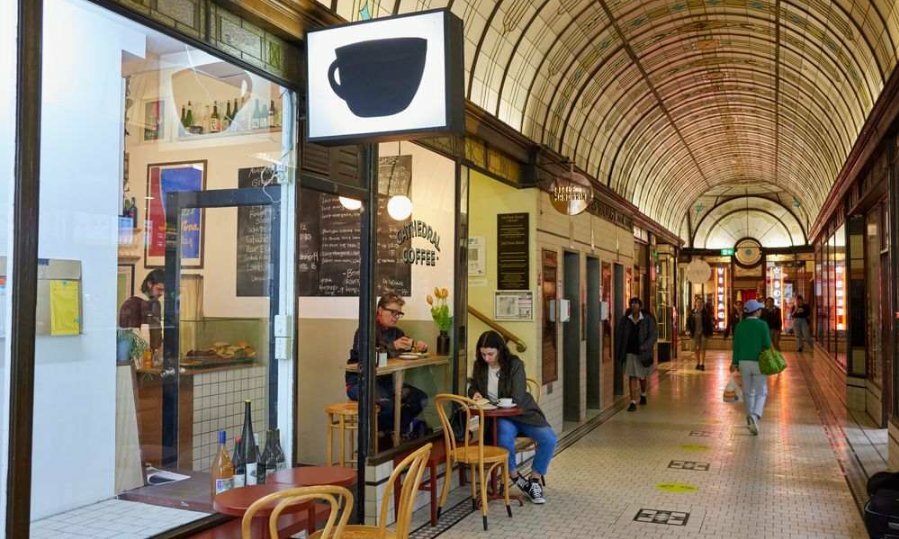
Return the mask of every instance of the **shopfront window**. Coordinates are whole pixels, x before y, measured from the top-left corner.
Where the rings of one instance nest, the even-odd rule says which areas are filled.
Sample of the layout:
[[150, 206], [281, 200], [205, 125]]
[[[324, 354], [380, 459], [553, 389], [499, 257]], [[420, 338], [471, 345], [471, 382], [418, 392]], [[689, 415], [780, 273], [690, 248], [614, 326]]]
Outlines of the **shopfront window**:
[[[8, 456], [8, 410], [9, 366], [10, 343], [11, 297], [7, 292], [14, 277], [11, 271], [11, 261], [13, 232], [10, 226], [12, 219], [14, 187], [14, 158], [16, 134], [16, 53], [17, 19], [16, 2], [2, 2], [0, 6], [0, 124], [6, 127], [0, 131], [0, 454]], [[7, 484], [7, 458], [3, 456], [0, 460], [0, 484]], [[6, 507], [6, 489], [0, 489], [0, 507]]]
[[[277, 317], [288, 319], [293, 313], [294, 208], [294, 94], [260, 76], [81, 0], [54, 0], [45, 8], [38, 306], [36, 348], [32, 518], [35, 530], [72, 517], [75, 512], [100, 511], [74, 531], [96, 537], [109, 532], [147, 537], [212, 513], [212, 463], [223, 431], [229, 456], [234, 453], [235, 439], [246, 426], [261, 451], [278, 437], [284, 455], [292, 455], [292, 331], [275, 323]], [[133, 510], [143, 504], [155, 505], [152, 519], [135, 520]], [[253, 421], [244, 423], [246, 403]]]
[[[450, 346], [453, 329], [455, 279], [456, 163], [416, 144], [393, 142], [379, 145], [377, 228], [377, 244], [374, 251], [375, 274], [371, 280], [375, 299], [386, 298], [374, 313], [379, 343], [386, 348], [388, 364], [380, 366], [375, 399], [378, 408], [376, 426], [378, 435], [374, 453], [381, 453], [397, 445], [414, 444], [440, 425], [432, 402], [435, 394], [452, 391], [453, 351]], [[321, 411], [328, 406], [359, 399], [358, 364], [366, 358], [360, 357], [355, 337], [359, 321], [360, 259], [361, 202], [305, 189], [301, 192], [300, 231], [299, 334], [303, 346], [299, 353], [299, 420], [298, 453], [301, 463], [327, 463], [326, 416]], [[331, 450], [331, 462], [339, 461], [337, 438]], [[346, 458], [352, 459], [352, 449], [347, 449]]]

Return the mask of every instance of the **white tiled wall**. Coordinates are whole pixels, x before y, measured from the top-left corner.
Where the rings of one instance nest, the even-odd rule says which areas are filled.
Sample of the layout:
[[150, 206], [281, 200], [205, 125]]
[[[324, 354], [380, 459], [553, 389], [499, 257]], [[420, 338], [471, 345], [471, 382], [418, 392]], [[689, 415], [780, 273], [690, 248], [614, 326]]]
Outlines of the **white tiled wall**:
[[225, 430], [228, 441], [227, 446], [229, 453], [233, 450], [234, 438], [242, 431], [244, 416], [244, 400], [252, 400], [253, 431], [259, 433], [259, 443], [264, 445], [267, 411], [267, 365], [239, 368], [211, 373], [201, 373], [194, 376], [193, 468], [198, 471], [209, 470], [217, 448], [218, 431]]

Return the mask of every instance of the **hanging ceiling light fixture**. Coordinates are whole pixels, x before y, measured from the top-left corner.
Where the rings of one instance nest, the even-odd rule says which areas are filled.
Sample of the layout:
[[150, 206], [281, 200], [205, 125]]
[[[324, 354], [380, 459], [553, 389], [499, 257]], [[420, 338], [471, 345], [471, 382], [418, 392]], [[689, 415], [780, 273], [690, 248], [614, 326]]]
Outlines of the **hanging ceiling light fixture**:
[[404, 195], [395, 195], [389, 199], [387, 207], [388, 214], [395, 220], [400, 221], [407, 219], [412, 214], [413, 206], [411, 199]]
[[338, 198], [341, 205], [348, 210], [359, 210], [362, 206], [362, 202], [359, 200], [342, 196]]

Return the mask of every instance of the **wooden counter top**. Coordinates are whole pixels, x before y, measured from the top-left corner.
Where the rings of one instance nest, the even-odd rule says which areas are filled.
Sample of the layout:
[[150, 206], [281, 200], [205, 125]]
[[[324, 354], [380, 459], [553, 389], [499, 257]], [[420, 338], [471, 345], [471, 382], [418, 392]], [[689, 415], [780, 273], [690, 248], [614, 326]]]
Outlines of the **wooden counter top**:
[[[213, 366], [202, 368], [190, 368], [180, 367], [180, 375], [184, 375], [191, 376], [230, 370], [247, 368], [259, 365], [260, 363], [256, 361], [249, 362], [229, 364], [218, 366]], [[148, 369], [140, 368], [136, 369], [137, 374], [142, 374], [154, 376], [159, 376], [163, 369], [154, 367]]]

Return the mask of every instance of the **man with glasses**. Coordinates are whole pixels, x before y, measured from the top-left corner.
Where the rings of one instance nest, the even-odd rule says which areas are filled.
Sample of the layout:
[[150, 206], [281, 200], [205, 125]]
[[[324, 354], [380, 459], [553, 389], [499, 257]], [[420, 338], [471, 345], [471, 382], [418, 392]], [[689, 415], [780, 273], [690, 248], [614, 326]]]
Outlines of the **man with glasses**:
[[[427, 352], [427, 344], [422, 341], [415, 341], [406, 335], [396, 324], [404, 315], [402, 308], [405, 302], [402, 297], [393, 292], [387, 292], [379, 300], [377, 306], [375, 340], [377, 349], [386, 349], [388, 358], [394, 358], [404, 352]], [[375, 401], [379, 406], [378, 427], [381, 434], [386, 435], [392, 431], [394, 412], [393, 408], [394, 398], [394, 387], [391, 375], [377, 376]], [[413, 421], [425, 408], [428, 398], [423, 391], [409, 384], [404, 384], [402, 390], [401, 430], [405, 433]], [[359, 374], [355, 372], [347, 372], [345, 376], [347, 397], [357, 402], [359, 394]], [[347, 364], [359, 364], [359, 332], [357, 328]]]

